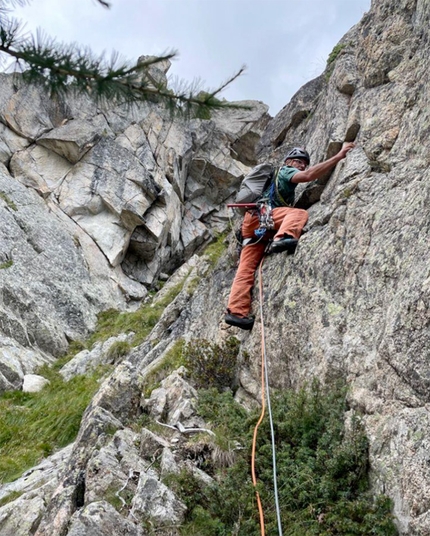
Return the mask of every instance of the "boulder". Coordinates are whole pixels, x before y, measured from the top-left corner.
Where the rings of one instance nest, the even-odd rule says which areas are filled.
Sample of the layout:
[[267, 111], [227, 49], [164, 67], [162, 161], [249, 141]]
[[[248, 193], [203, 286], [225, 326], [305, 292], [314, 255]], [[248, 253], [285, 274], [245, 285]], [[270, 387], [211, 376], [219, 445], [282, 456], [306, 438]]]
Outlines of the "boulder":
[[197, 391], [184, 379], [185, 369], [182, 367], [171, 374], [161, 382], [161, 387], [152, 391], [150, 399], [143, 401], [143, 408], [155, 419], [161, 419], [167, 424], [171, 426], [176, 425], [179, 423], [185, 427], [193, 428], [203, 426], [203, 421], [196, 414]]
[[5, 124], [0, 123], [0, 162], [6, 166], [8, 166], [10, 160], [13, 155], [18, 152], [26, 148], [30, 143], [28, 140], [16, 134], [10, 129], [4, 125]]
[[30, 375], [40, 367], [45, 364], [49, 364], [54, 361], [50, 356], [29, 348], [27, 348], [17, 343], [14, 339], [6, 337], [0, 337], [0, 393], [9, 390], [18, 390], [22, 388], [27, 376], [27, 383]]
[[33, 189], [44, 197], [48, 197], [52, 192], [56, 192], [59, 188], [63, 180], [72, 168], [70, 163], [56, 153], [37, 145], [33, 145], [29, 149], [17, 152], [13, 156], [10, 163], [11, 175], [24, 185]]
[[150, 518], [152, 522], [161, 528], [164, 526], [179, 525], [183, 522], [186, 510], [186, 506], [182, 503], [168, 487], [161, 482], [154, 471], [148, 470], [147, 472], [140, 475], [137, 491], [132, 501], [131, 516], [140, 519], [146, 519]]
[[33, 393], [41, 391], [45, 386], [50, 384], [50, 381], [42, 376], [35, 374], [25, 374], [23, 380], [22, 391], [24, 392]]

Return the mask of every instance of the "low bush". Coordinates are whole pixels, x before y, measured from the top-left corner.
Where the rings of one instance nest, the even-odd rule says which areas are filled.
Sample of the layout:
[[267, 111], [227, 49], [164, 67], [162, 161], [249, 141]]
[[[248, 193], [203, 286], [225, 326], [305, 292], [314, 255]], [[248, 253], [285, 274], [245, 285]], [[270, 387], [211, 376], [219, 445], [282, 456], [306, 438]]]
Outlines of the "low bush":
[[132, 349], [132, 345], [126, 341], [115, 341], [110, 347], [107, 352], [107, 356], [112, 362], [116, 362], [120, 358], [126, 355]]
[[[369, 492], [368, 471], [368, 443], [360, 420], [354, 417], [345, 428], [345, 389], [336, 385], [324, 390], [316, 381], [312, 386], [297, 393], [286, 392], [273, 395], [272, 408], [275, 430], [277, 458], [277, 476], [282, 526], [285, 536], [337, 535], [342, 536], [397, 535], [391, 512], [391, 501], [385, 496], [373, 498]], [[189, 510], [186, 524], [182, 528], [182, 535], [223, 536], [229, 534], [240, 536], [259, 534], [259, 520], [250, 473], [249, 452], [254, 425], [258, 418], [257, 413], [245, 417], [229, 393], [219, 393], [214, 389], [200, 396], [200, 414], [216, 426], [231, 427], [230, 435], [248, 447], [241, 453], [233, 467], [219, 471], [212, 487], [194, 482], [185, 486]], [[273, 493], [273, 479], [270, 429], [267, 417], [258, 432], [256, 467], [259, 493], [263, 504], [267, 534], [273, 535], [278, 533]]]
[[183, 351], [184, 363], [197, 388], [215, 387], [219, 390], [224, 390], [232, 387], [235, 379], [237, 364], [237, 357], [239, 350], [240, 343], [236, 338], [231, 337], [220, 345], [208, 341], [204, 339], [194, 339], [187, 344]]

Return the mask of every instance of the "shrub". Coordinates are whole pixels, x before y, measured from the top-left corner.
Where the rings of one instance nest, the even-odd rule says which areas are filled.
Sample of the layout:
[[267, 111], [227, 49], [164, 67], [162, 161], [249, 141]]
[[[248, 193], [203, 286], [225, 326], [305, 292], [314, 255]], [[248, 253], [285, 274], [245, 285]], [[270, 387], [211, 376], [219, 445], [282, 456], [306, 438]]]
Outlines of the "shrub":
[[0, 199], [2, 199], [10, 209], [16, 211], [18, 210], [16, 205], [15, 204], [5, 193], [0, 191]]
[[107, 356], [112, 362], [116, 362], [120, 358], [127, 354], [131, 349], [132, 347], [130, 343], [126, 341], [115, 341], [110, 347], [107, 352]]
[[96, 329], [87, 342], [87, 347], [90, 348], [95, 342], [104, 341], [113, 336], [133, 331], [135, 335], [131, 346], [136, 346], [142, 343], [156, 324], [161, 316], [166, 306], [169, 305], [182, 289], [183, 285], [182, 282], [168, 291], [163, 298], [154, 303], [150, 302], [143, 305], [137, 310], [132, 312], [122, 312], [112, 309], [101, 312], [98, 316], [98, 323]]
[[[369, 491], [368, 474], [368, 443], [360, 420], [354, 417], [346, 430], [344, 422], [346, 408], [345, 389], [337, 385], [324, 389], [315, 381], [310, 388], [294, 393], [290, 391], [272, 395], [272, 411], [274, 420], [277, 456], [277, 475], [282, 524], [285, 536], [337, 535], [342, 536], [396, 535], [397, 531], [390, 513], [391, 501], [383, 496], [372, 498]], [[195, 495], [189, 487], [187, 501], [190, 510], [182, 534], [220, 535], [231, 534], [242, 536], [259, 533], [258, 513], [255, 503], [255, 491], [251, 483], [249, 463], [249, 449], [243, 451], [235, 465], [219, 472], [215, 485], [200, 489]], [[257, 414], [246, 417], [241, 415], [232, 397], [212, 391], [203, 393], [199, 411], [203, 417], [219, 425], [223, 422], [227, 430], [230, 424], [235, 435], [249, 447]], [[277, 534], [276, 514], [274, 508], [272, 458], [269, 424], [265, 418], [258, 434], [256, 468], [258, 475], [258, 490], [263, 503], [267, 534]], [[206, 520], [211, 520], [207, 530], [203, 528]]]
[[7, 269], [13, 266], [13, 260], [11, 259], [7, 261], [4, 261], [6, 262], [0, 264], [0, 269]]
[[213, 386], [220, 390], [233, 386], [236, 371], [237, 361], [237, 357], [240, 343], [236, 338], [230, 337], [221, 346], [210, 342], [204, 339], [194, 339], [187, 344], [184, 350], [184, 362], [192, 379], [195, 381], [197, 388], [205, 388]]

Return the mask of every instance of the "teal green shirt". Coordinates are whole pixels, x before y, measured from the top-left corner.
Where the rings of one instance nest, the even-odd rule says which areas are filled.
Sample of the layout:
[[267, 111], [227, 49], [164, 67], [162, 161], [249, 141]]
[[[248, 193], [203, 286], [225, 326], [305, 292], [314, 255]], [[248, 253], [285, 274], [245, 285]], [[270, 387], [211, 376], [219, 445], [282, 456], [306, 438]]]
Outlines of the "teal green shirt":
[[[297, 184], [291, 182], [292, 177], [300, 170], [293, 167], [288, 166], [284, 166], [280, 168], [277, 181], [278, 189], [274, 189], [272, 204], [272, 208], [287, 206], [292, 206], [294, 203], [294, 195]], [[272, 186], [264, 192], [263, 197], [270, 196], [270, 189]]]

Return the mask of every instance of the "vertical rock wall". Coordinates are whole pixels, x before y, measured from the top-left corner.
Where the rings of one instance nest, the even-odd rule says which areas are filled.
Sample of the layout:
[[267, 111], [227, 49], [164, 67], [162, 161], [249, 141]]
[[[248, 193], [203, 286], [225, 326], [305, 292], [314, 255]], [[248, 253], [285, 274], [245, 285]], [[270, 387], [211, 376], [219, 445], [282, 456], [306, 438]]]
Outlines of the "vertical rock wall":
[[[265, 314], [272, 384], [277, 387], [299, 387], [316, 376], [327, 381], [337, 377], [345, 378], [350, 386], [349, 400], [352, 410], [364, 416], [371, 443], [370, 456], [374, 490], [390, 495], [394, 502], [394, 511], [402, 534], [428, 534], [430, 530], [429, 408], [430, 288], [430, 256], [428, 246], [430, 235], [430, 138], [429, 33], [430, 3], [418, 0], [397, 2], [376, 0], [361, 22], [347, 34], [336, 48], [338, 54], [322, 76], [306, 85], [267, 127], [260, 148], [261, 157], [279, 159], [291, 145], [306, 145], [314, 162], [330, 156], [344, 140], [356, 142], [357, 146], [330, 176], [300, 190], [298, 204], [309, 209], [309, 224], [294, 257], [273, 256], [266, 261], [264, 272]], [[249, 346], [257, 359], [259, 330], [254, 330]], [[253, 373], [258, 376], [256, 364]]]

